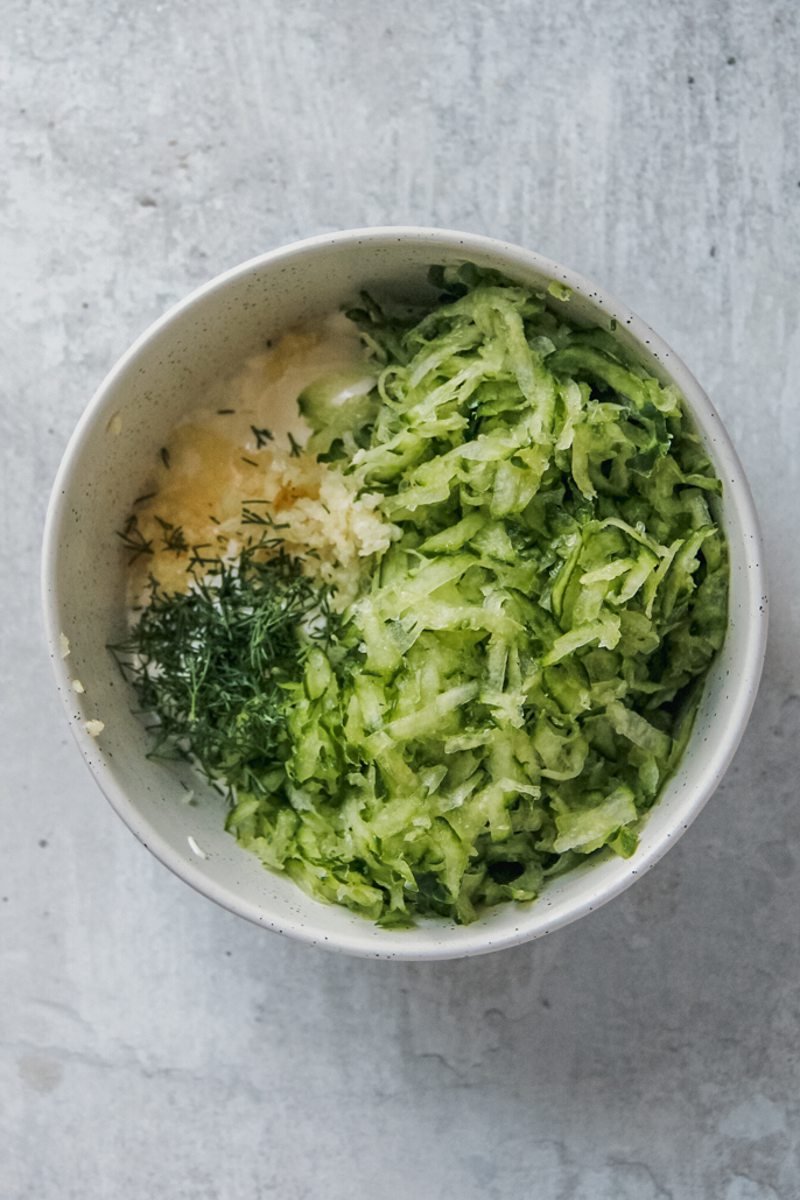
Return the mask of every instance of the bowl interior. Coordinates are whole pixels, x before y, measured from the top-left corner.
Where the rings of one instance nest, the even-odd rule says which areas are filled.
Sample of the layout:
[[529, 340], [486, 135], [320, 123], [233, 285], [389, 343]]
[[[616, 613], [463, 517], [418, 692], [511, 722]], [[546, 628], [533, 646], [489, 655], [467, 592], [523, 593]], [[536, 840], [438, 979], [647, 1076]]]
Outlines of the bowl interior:
[[[603, 903], [651, 865], [687, 826], [722, 776], [742, 731], [755, 693], [763, 651], [765, 615], [757, 529], [741, 468], [714, 411], [685, 367], [641, 321], [573, 274], [524, 251], [483, 239], [432, 231], [375, 231], [311, 240], [244, 265], [189, 298], [144, 335], [108, 377], [77, 426], [54, 490], [45, 541], [44, 574], [46, 622], [59, 685], [79, 745], [108, 798], [133, 831], [158, 857], [196, 888], [238, 913], [271, 928], [359, 954], [409, 958], [457, 956], [487, 951], [544, 933]], [[187, 769], [148, 760], [146, 731], [131, 710], [132, 698], [106, 647], [123, 633], [125, 555], [116, 536], [172, 426], [202, 399], [206, 388], [289, 327], [330, 312], [355, 299], [361, 288], [412, 302], [436, 297], [425, 278], [429, 264], [468, 261], [498, 268], [527, 285], [544, 288], [554, 279], [574, 288], [570, 301], [552, 303], [575, 320], [604, 324], [616, 318], [618, 335], [646, 366], [682, 389], [725, 486], [723, 516], [731, 552], [731, 624], [724, 648], [713, 666], [688, 751], [643, 829], [639, 853], [629, 862], [614, 858], [591, 863], [550, 884], [535, 905], [499, 907], [468, 928], [432, 921], [410, 931], [383, 931], [347, 911], [308, 899], [291, 881], [268, 872], [223, 830], [224, 801]], [[97, 718], [106, 725], [99, 739], [88, 737], [83, 724]], [[70, 654], [60, 658], [59, 633], [69, 639]], [[71, 686], [79, 678], [86, 691], [78, 695]]]

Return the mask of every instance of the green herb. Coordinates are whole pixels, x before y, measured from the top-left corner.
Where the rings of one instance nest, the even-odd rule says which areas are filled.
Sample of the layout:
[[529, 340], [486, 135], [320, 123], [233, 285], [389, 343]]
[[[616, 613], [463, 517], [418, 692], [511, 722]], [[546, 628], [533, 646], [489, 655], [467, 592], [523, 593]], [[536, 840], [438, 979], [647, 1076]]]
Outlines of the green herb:
[[169, 469], [171, 464], [170, 453], [166, 447], [162, 447], [160, 451], [160, 457], [165, 468]]
[[188, 757], [210, 778], [222, 780], [228, 788], [265, 793], [264, 773], [286, 756], [286, 685], [302, 676], [304, 663], [312, 646], [328, 642], [334, 629], [326, 594], [302, 574], [298, 562], [280, 553], [264, 558], [265, 546], [259, 542], [245, 548], [236, 564], [196, 559], [209, 573], [194, 572], [192, 586], [188, 592], [168, 593], [153, 578], [147, 603], [129, 637], [111, 649], [135, 691], [142, 711], [156, 715], [154, 755]]
[[156, 515], [155, 519], [163, 531], [162, 542], [164, 549], [178, 554], [185, 553], [189, 548], [182, 527], [173, 524]]
[[251, 425], [250, 428], [256, 440], [256, 448], [261, 449], [269, 442], [274, 440], [272, 432], [267, 428], [261, 428]]
[[276, 522], [271, 512], [265, 507], [263, 512], [258, 512], [251, 506], [267, 506], [269, 501], [261, 499], [251, 499], [242, 501], [241, 520], [243, 525], [256, 525], [265, 527], [276, 531], [280, 531], [288, 528], [288, 524]]
[[145, 538], [138, 525], [137, 517], [132, 514], [127, 520], [122, 531], [117, 531], [116, 536], [120, 538], [124, 546], [130, 553], [129, 563], [132, 563], [142, 555], [153, 555], [152, 541]]

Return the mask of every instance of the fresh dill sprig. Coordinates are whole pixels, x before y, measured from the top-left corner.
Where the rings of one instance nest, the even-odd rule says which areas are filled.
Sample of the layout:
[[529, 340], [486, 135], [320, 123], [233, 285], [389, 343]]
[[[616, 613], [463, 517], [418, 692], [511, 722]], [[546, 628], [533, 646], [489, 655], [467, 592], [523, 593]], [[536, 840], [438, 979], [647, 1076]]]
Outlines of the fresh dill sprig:
[[264, 512], [258, 512], [251, 506], [260, 505], [268, 505], [270, 501], [259, 499], [252, 499], [242, 501], [241, 520], [242, 525], [256, 525], [266, 527], [275, 531], [280, 531], [289, 528], [289, 523], [277, 523], [267, 507]]
[[139, 527], [137, 517], [132, 513], [128, 518], [123, 529], [116, 532], [116, 536], [120, 538], [124, 546], [130, 553], [129, 563], [133, 563], [142, 555], [150, 555], [154, 554], [152, 540], [146, 538]]
[[264, 772], [281, 764], [286, 754], [285, 707], [287, 685], [302, 679], [305, 659], [312, 645], [329, 645], [336, 637], [336, 619], [328, 604], [329, 592], [302, 574], [299, 562], [261, 541], [243, 548], [237, 562], [199, 557], [200, 547], [193, 547], [192, 586], [187, 592], [167, 593], [153, 577], [149, 598], [128, 638], [111, 648], [125, 677], [131, 682], [143, 712], [155, 714], [153, 756], [184, 757], [194, 761], [208, 778], [223, 781], [227, 787], [265, 794]]
[[163, 530], [162, 542], [164, 549], [180, 554], [188, 551], [189, 547], [184, 534], [182, 527], [173, 524], [158, 516], [153, 517]]

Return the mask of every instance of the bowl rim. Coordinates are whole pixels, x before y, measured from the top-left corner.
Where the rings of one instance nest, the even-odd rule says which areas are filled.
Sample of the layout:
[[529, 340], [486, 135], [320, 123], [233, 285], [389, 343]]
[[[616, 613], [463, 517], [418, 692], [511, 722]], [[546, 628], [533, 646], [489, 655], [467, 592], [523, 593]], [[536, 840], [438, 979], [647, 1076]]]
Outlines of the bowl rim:
[[553, 913], [540, 899], [521, 912], [518, 926], [495, 932], [479, 923], [448, 944], [446, 925], [437, 941], [420, 941], [415, 930], [381, 930], [364, 920], [364, 932], [325, 934], [300, 918], [270, 919], [259, 906], [204, 875], [197, 865], [181, 856], [145, 817], [117, 782], [81, 723], [67, 720], [84, 760], [113, 809], [138, 839], [162, 863], [194, 889], [236, 915], [305, 943], [361, 957], [409, 960], [440, 960], [485, 954], [528, 942], [565, 926], [608, 903], [656, 864], [699, 814], [722, 779], [743, 736], [757, 693], [765, 656], [768, 625], [768, 600], [762, 538], [752, 496], [740, 459], [708, 395], [680, 357], [646, 322], [601, 286], [576, 271], [525, 247], [484, 235], [426, 226], [401, 225], [354, 228], [297, 240], [252, 257], [208, 280], [169, 308], [142, 332], [110, 369], [86, 405], [67, 443], [50, 493], [44, 525], [41, 565], [41, 591], [47, 648], [67, 717], [71, 712], [70, 674], [60, 652], [61, 627], [56, 579], [60, 547], [58, 534], [66, 507], [70, 483], [87, 433], [109, 401], [118, 380], [147, 345], [173, 322], [211, 295], [250, 273], [338, 245], [410, 241], [443, 250], [489, 255], [508, 268], [519, 266], [566, 284], [573, 292], [617, 318], [627, 334], [657, 357], [681, 392], [690, 414], [715, 423], [713, 459], [733, 485], [726, 489], [725, 505], [736, 509], [745, 551], [749, 606], [730, 720], [707, 750], [694, 788], [676, 809], [668, 833], [629, 860], [620, 860], [616, 876], [600, 891], [576, 898]]

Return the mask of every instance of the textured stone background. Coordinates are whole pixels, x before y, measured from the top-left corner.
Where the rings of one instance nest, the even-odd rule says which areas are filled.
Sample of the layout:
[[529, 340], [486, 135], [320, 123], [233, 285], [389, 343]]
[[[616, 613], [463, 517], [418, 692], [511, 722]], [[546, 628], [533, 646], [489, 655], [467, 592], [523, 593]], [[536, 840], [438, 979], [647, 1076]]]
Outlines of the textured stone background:
[[[797, 5], [769, 0], [597, 0], [369, 2], [1, 0], [6, 167], [2, 173], [2, 380], [2, 837], [0, 843], [0, 1192], [1, 1200], [398, 1198], [580, 1200], [792, 1200], [800, 1194], [800, 822], [796, 758], [800, 741], [798, 471], [800, 188]], [[656, 870], [604, 910], [541, 943], [482, 960], [427, 966], [348, 961], [265, 935], [196, 896], [145, 853], [106, 806], [79, 759], [56, 701], [39, 629], [37, 559], [47, 491], [66, 440], [91, 391], [132, 338], [171, 302], [224, 267], [295, 237], [347, 226], [407, 222], [460, 227], [515, 239], [586, 271], [623, 297], [674, 344], [710, 390], [742, 453], [762, 515], [771, 565], [773, 624], [767, 671], [751, 726], [728, 778], [695, 826]]]

